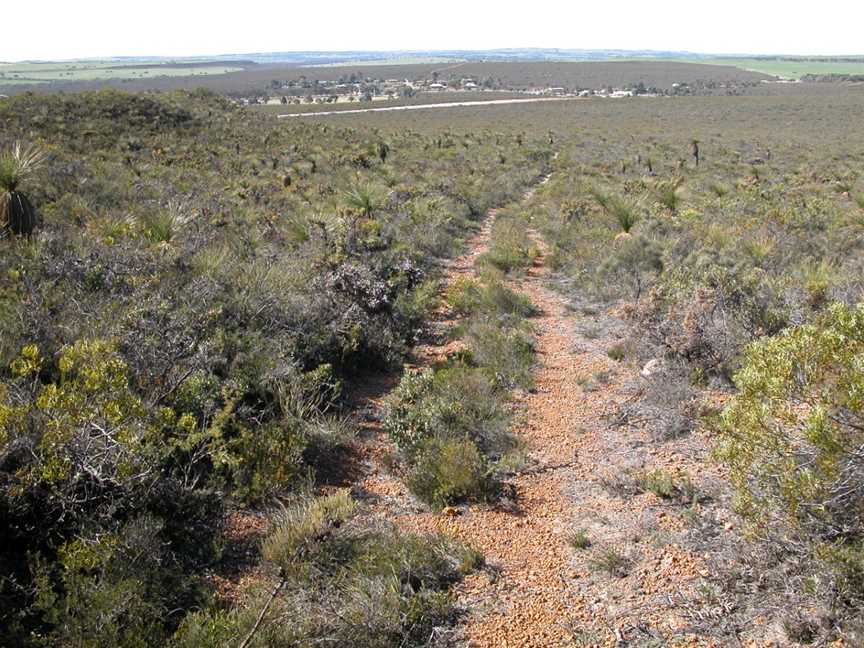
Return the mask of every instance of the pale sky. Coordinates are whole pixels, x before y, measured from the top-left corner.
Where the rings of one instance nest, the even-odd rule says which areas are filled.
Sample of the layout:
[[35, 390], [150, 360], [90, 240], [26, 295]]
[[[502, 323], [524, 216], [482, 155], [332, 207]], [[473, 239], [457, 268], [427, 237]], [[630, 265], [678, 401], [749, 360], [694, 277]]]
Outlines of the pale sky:
[[356, 50], [478, 49], [517, 47], [683, 50], [709, 53], [864, 54], [864, 0], [651, 0], [481, 0], [298, 0], [148, 0], [140, 3], [126, 0], [31, 0], [16, 3], [0, 42], [0, 60], [51, 59], [109, 56], [150, 55], [181, 56], [304, 50]]

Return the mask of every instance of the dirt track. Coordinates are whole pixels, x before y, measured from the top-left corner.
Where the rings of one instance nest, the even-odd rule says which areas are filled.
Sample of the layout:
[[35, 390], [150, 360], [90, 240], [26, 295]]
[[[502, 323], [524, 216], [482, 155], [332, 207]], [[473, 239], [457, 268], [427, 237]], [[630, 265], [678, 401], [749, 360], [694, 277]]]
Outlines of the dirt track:
[[355, 114], [381, 112], [434, 109], [460, 107], [478, 107], [495, 105], [525, 103], [572, 101], [577, 99], [572, 97], [541, 97], [536, 98], [514, 99], [503, 99], [483, 101], [471, 101], [436, 103], [355, 109], [290, 113], [277, 115], [278, 119], [287, 119], [291, 118]]
[[[613, 313], [575, 314], [565, 298], [548, 287], [549, 273], [542, 254], [524, 276], [511, 280], [511, 287], [529, 296], [541, 313], [534, 319], [538, 364], [535, 374], [536, 390], [518, 393], [514, 404], [516, 433], [524, 440], [529, 458], [527, 468], [510, 479], [515, 501], [495, 506], [470, 505], [440, 513], [424, 511], [414, 502], [404, 485], [379, 465], [359, 483], [359, 490], [367, 495], [375, 514], [388, 518], [407, 530], [450, 535], [481, 550], [490, 568], [468, 577], [458, 588], [458, 599], [469, 612], [457, 637], [470, 647], [622, 646], [633, 642], [675, 638], [675, 646], [708, 646], [720, 644], [688, 633], [687, 601], [706, 568], [701, 555], [682, 548], [676, 540], [686, 531], [685, 511], [649, 492], [621, 495], [608, 486], [629, 471], [663, 469], [674, 475], [697, 475], [696, 485], [712, 477], [705, 464], [708, 441], [696, 434], [671, 443], [653, 444], [648, 431], [637, 426], [610, 427], [609, 421], [641, 379], [638, 369], [611, 360], [606, 350], [616, 342], [621, 323]], [[475, 272], [474, 261], [487, 248], [495, 210], [491, 211], [480, 233], [469, 242], [469, 252], [450, 263], [447, 281]], [[430, 345], [415, 349], [415, 365], [426, 365], [448, 354], [449, 347]], [[596, 565], [612, 552], [624, 561], [613, 574]], [[591, 547], [575, 549], [569, 541], [575, 529], [585, 530]], [[381, 410], [380, 393], [366, 403], [371, 411]], [[604, 321], [608, 324], [599, 335], [585, 330]], [[440, 313], [440, 326], [450, 325], [446, 313]], [[543, 253], [546, 247], [535, 233], [531, 233]], [[602, 376], [602, 388], [587, 387]]]

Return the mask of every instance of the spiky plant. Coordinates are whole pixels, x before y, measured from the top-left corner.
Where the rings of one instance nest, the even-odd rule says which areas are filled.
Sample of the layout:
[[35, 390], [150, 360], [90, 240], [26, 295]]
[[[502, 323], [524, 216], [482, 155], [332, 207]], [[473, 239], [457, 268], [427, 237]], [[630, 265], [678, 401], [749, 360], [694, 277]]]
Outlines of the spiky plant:
[[678, 208], [681, 201], [681, 196], [680, 191], [683, 184], [683, 178], [678, 177], [670, 180], [659, 182], [656, 187], [658, 201], [665, 207], [670, 210], [673, 214], [677, 213]]
[[0, 153], [0, 231], [7, 230], [16, 235], [30, 236], [35, 228], [37, 221], [36, 211], [28, 197], [18, 189], [21, 183], [39, 167], [44, 160], [44, 152], [36, 146], [24, 147], [17, 141], [10, 149]]
[[638, 219], [638, 215], [635, 207], [629, 204], [621, 198], [615, 195], [607, 194], [596, 188], [590, 188], [589, 193], [602, 208], [616, 220], [622, 232], [628, 235]]
[[379, 199], [377, 193], [369, 187], [360, 187], [348, 193], [345, 198], [346, 204], [364, 218], [371, 218], [379, 206]]

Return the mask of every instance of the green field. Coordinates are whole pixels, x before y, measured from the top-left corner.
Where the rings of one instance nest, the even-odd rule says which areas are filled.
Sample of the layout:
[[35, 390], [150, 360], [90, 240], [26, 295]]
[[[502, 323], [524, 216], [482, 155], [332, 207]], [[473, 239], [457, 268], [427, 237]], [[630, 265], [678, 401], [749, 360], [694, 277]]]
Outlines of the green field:
[[40, 84], [55, 81], [89, 81], [143, 79], [166, 77], [201, 76], [227, 73], [242, 70], [243, 68], [218, 64], [210, 65], [181, 65], [161, 63], [124, 63], [99, 61], [94, 62], [44, 63], [26, 63], [0, 64], [0, 85]]
[[810, 60], [776, 59], [742, 58], [711, 58], [713, 59], [695, 60], [689, 62], [717, 65], [735, 66], [745, 70], [772, 75], [788, 79], [799, 79], [806, 74], [823, 75], [835, 74], [844, 75], [864, 74], [864, 58], [859, 62], [849, 62]]

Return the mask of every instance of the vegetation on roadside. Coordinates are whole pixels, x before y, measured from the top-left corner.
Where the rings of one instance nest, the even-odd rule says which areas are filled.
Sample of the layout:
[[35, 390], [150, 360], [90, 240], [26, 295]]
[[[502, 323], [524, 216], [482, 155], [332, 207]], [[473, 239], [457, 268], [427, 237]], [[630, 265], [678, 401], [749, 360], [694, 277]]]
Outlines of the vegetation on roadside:
[[729, 467], [738, 497], [737, 505], [756, 536], [767, 542], [790, 564], [786, 577], [794, 580], [794, 591], [821, 603], [820, 613], [842, 618], [864, 606], [864, 528], [861, 515], [864, 504], [864, 303], [852, 308], [836, 302], [813, 323], [792, 328], [779, 335], [756, 342], [746, 352], [744, 365], [734, 378], [738, 390], [718, 421], [723, 444], [719, 454]]
[[[748, 524], [724, 523], [726, 533], [710, 538], [712, 497], [687, 476], [664, 469], [621, 472], [603, 483], [611, 494], [626, 498], [650, 491], [665, 505], [688, 507], [684, 515], [695, 520], [691, 536], [677, 536], [701, 553], [708, 545], [718, 574], [708, 579], [733, 613], [721, 622], [692, 621], [700, 632], [723, 638], [745, 631], [758, 635], [747, 619], [761, 613], [785, 627], [789, 642], [827, 642], [840, 638], [860, 644], [864, 605], [862, 599], [861, 466], [862, 301], [864, 297], [864, 221], [861, 210], [861, 138], [836, 127], [813, 126], [812, 118], [835, 109], [852, 114], [860, 93], [837, 93], [838, 107], [795, 95], [764, 104], [787, 115], [790, 121], [775, 125], [763, 117], [745, 128], [712, 119], [717, 106], [704, 104], [698, 115], [712, 123], [710, 131], [673, 106], [667, 129], [622, 138], [614, 128], [641, 123], [631, 108], [609, 109], [608, 122], [585, 128], [579, 140], [564, 146], [551, 181], [538, 191], [526, 210], [529, 224], [540, 229], [552, 247], [548, 259], [556, 275], [554, 282], [578, 304], [609, 314], [593, 325], [599, 330], [614, 318], [618, 326], [608, 357], [641, 372], [637, 391], [616, 413], [614, 425], [649, 426], [653, 443], [673, 443], [695, 429], [699, 413], [717, 413], [719, 400], [729, 400], [719, 416], [706, 418], [705, 431], [715, 433], [719, 457], [730, 473], [737, 511]], [[597, 567], [615, 574], [617, 559], [601, 552]], [[601, 389], [601, 376], [584, 377], [585, 391]], [[747, 106], [726, 104], [741, 116]]]
[[322, 644], [347, 647], [426, 646], [437, 629], [447, 624], [456, 613], [448, 588], [477, 566], [477, 555], [441, 538], [428, 539], [399, 533], [391, 527], [364, 522], [357, 505], [345, 490], [326, 496], [303, 499], [283, 509], [274, 519], [273, 528], [263, 544], [262, 554], [270, 575], [257, 589], [249, 592], [243, 603], [228, 610], [194, 611], [184, 619], [172, 644], [192, 648], [237, 645], [252, 647]]
[[[460, 319], [451, 332], [460, 339], [461, 347], [443, 365], [405, 374], [390, 397], [384, 426], [405, 460], [407, 483], [416, 497], [433, 506], [440, 507], [465, 501], [488, 501], [498, 494], [500, 474], [507, 465], [508, 456], [516, 447], [516, 441], [509, 432], [510, 415], [507, 405], [514, 387], [528, 388], [532, 385], [533, 347], [526, 319], [534, 313], [534, 308], [526, 298], [507, 287], [499, 269], [482, 271], [479, 279], [459, 278], [447, 290], [446, 301]], [[505, 249], [510, 241], [510, 228], [493, 227], [491, 249]]]
[[[354, 435], [344, 394], [362, 370], [398, 366], [420, 331], [435, 297], [438, 258], [452, 255], [488, 208], [515, 198], [543, 172], [550, 153], [545, 143], [501, 137], [430, 138], [408, 131], [389, 135], [310, 123], [280, 124], [250, 114], [207, 92], [141, 95], [106, 91], [77, 95], [23, 95], [0, 100], [0, 184], [4, 225], [19, 215], [13, 199], [23, 190], [38, 216], [35, 228], [3, 227], [0, 243], [0, 643], [12, 645], [153, 646], [179, 640], [191, 645], [217, 645], [250, 631], [272, 579], [261, 577], [261, 596], [227, 582], [235, 550], [227, 528], [229, 512], [296, 500], [322, 477], [339, 476], [339, 453]], [[318, 576], [286, 580], [269, 608], [278, 617], [309, 606], [297, 627], [260, 629], [249, 646], [301, 640], [354, 645], [404, 645], [407, 636], [419, 646], [452, 615], [446, 586], [455, 579], [448, 552], [392, 530], [360, 530], [347, 521], [302, 542], [302, 568]], [[303, 534], [314, 508], [271, 523], [272, 533]], [[293, 570], [285, 560], [268, 557], [269, 540], [261, 557], [251, 547], [248, 568]], [[467, 371], [461, 381], [482, 391], [493, 387]], [[480, 331], [475, 345], [480, 353], [488, 342]], [[330, 555], [318, 563], [305, 551]]]

